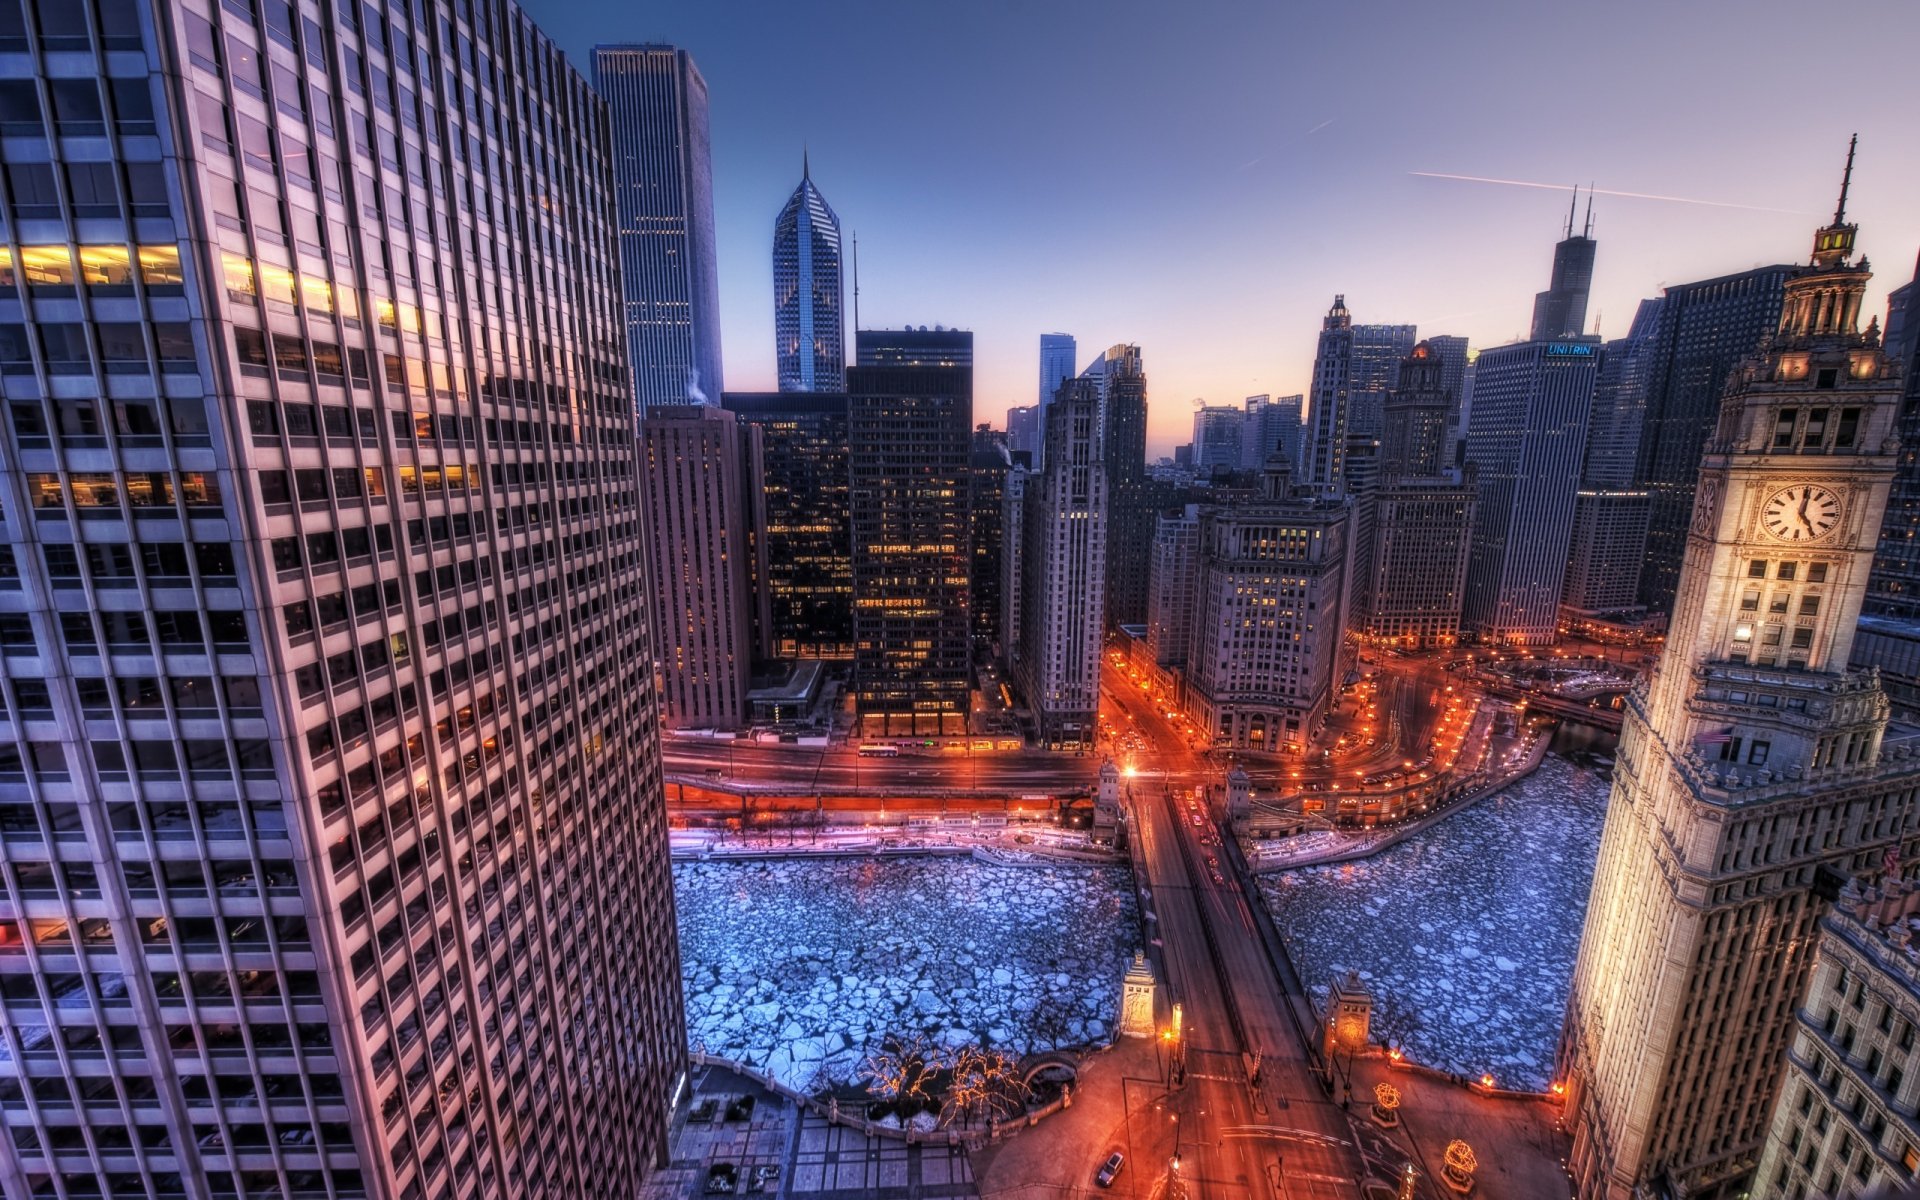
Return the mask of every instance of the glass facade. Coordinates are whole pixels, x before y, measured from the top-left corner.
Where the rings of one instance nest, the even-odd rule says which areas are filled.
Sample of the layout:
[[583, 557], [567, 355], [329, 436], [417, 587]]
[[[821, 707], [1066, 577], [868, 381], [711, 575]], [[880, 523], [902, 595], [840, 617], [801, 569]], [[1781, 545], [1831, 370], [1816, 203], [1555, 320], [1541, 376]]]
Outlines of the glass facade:
[[607, 102], [612, 124], [613, 160], [629, 353], [638, 408], [687, 403], [705, 404], [723, 392], [707, 86], [688, 52], [664, 45], [597, 46], [594, 51], [594, 84]]
[[778, 387], [782, 392], [844, 392], [846, 376], [841, 231], [838, 219], [810, 178], [810, 171], [803, 170], [803, 179], [776, 218], [773, 252], [776, 348]]
[[664, 1147], [666, 1101], [684, 1052], [642, 566], [635, 436], [622, 337], [605, 108], [513, 5], [450, 0], [383, 7], [298, 0], [0, 2], [0, 239], [0, 391], [7, 409], [0, 460], [0, 1007], [0, 1196], [143, 1197], [573, 1196], [634, 1191]]

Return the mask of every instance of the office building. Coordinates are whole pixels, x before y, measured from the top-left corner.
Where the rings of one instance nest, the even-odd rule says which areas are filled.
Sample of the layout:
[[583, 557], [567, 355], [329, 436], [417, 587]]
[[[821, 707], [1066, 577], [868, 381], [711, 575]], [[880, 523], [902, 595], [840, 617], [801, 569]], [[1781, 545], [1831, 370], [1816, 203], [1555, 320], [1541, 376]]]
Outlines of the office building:
[[1218, 475], [1229, 475], [1241, 469], [1243, 456], [1243, 430], [1246, 424], [1246, 414], [1243, 409], [1232, 406], [1204, 406], [1196, 410], [1193, 421], [1193, 469], [1198, 477], [1205, 479]]
[[1577, 235], [1573, 231], [1578, 198], [1577, 188], [1570, 206], [1565, 238], [1556, 245], [1548, 289], [1536, 295], [1530, 337], [1531, 342], [1546, 342], [1583, 336], [1597, 247], [1592, 235], [1592, 198], [1589, 194], [1584, 233]]
[[1477, 363], [1466, 450], [1467, 466], [1474, 470], [1478, 504], [1462, 615], [1463, 631], [1488, 644], [1547, 645], [1554, 642], [1572, 532], [1576, 493], [1600, 347], [1594, 339], [1576, 341], [1528, 342], [1481, 351]]
[[[668, 1103], [684, 1079], [685, 1037], [658, 741], [634, 403], [626, 364], [612, 155], [604, 103], [515, 4], [42, 6], [36, 36], [0, 29], [0, 69], [16, 101], [60, 77], [52, 119], [10, 115], [6, 226], [20, 271], [0, 285], [0, 380], [9, 408], [0, 461], [0, 631], [8, 695], [0, 758], [0, 989], [5, 1006], [0, 1192], [34, 1196], [359, 1197], [635, 1195], [666, 1153]], [[472, 75], [455, 50], [493, 65]]]
[[909, 326], [898, 329], [858, 330], [856, 345], [856, 364], [862, 366], [941, 367], [971, 367], [973, 351], [971, 335], [939, 326]]
[[[1077, 342], [1072, 335], [1060, 333], [1042, 333], [1039, 342], [1039, 376], [1036, 406], [1042, 416], [1036, 422], [1036, 441], [1041, 436], [1045, 426], [1044, 411], [1061, 385], [1074, 378], [1077, 372]], [[1036, 468], [1042, 465], [1040, 448], [1035, 447], [1033, 462]]]
[[1002, 570], [1004, 555], [1004, 504], [1005, 482], [1011, 466], [1005, 435], [984, 424], [977, 426], [972, 439], [967, 487], [969, 491], [968, 509], [971, 532], [971, 619], [977, 657], [991, 657], [1002, 640], [1003, 590], [1007, 585]]
[[1785, 282], [1795, 268], [1785, 263], [1665, 289], [1645, 357], [1645, 407], [1633, 487], [1649, 492], [1650, 513], [1647, 551], [1642, 571], [1639, 600], [1652, 612], [1667, 612], [1672, 606], [1694, 508], [1694, 484], [1731, 370], [1777, 328]]
[[1092, 747], [1097, 734], [1104, 603], [1107, 504], [1100, 381], [1081, 377], [1062, 387], [1045, 410], [1047, 426], [1043, 468], [1027, 482], [1022, 510], [1026, 529], [1023, 541], [1021, 648], [1014, 673], [1033, 720], [1036, 743], [1048, 749], [1079, 750]]
[[706, 406], [680, 405], [648, 408], [641, 422], [645, 532], [652, 590], [656, 660], [668, 727], [737, 730], [747, 722], [747, 693], [752, 674], [749, 491], [763, 476], [756, 427], [741, 427], [732, 412]]
[[1273, 398], [1264, 394], [1246, 398], [1240, 470], [1257, 472], [1263, 469], [1267, 460], [1277, 453], [1297, 472], [1300, 453], [1302, 394]]
[[1562, 601], [1563, 608], [1580, 617], [1633, 616], [1642, 611], [1637, 604], [1637, 587], [1645, 546], [1649, 508], [1647, 492], [1629, 488], [1610, 489], [1584, 486], [1576, 493]]
[[703, 77], [686, 51], [663, 45], [601, 45], [593, 49], [594, 86], [607, 103], [614, 149], [613, 162], [629, 355], [639, 413], [655, 405], [704, 404], [721, 395], [723, 387], [707, 91]]
[[971, 555], [967, 480], [972, 428], [972, 333], [944, 329], [936, 337], [912, 337], [911, 362], [897, 361], [904, 342], [899, 331], [857, 332], [856, 353], [864, 364], [849, 371], [849, 450], [854, 616], [854, 694], [863, 737], [959, 736], [966, 734], [971, 635], [970, 598]]
[[1913, 829], [1920, 759], [1884, 751], [1889, 706], [1875, 675], [1847, 667], [1891, 476], [1900, 380], [1857, 321], [1869, 274], [1842, 211], [1816, 235], [1812, 262], [1789, 277], [1776, 333], [1734, 371], [1698, 481], [1699, 498], [1665, 650], [1644, 687], [1631, 691], [1559, 1056], [1574, 1191], [1584, 1200], [1661, 1193], [1698, 1200], [1748, 1195], [1775, 1106], [1776, 1081], [1795, 1030], [1794, 1006], [1807, 992], [1815, 933], [1840, 882], [1896, 850]]
[[1877, 551], [1866, 604], [1867, 611], [1882, 617], [1920, 621], [1920, 264], [1916, 264], [1914, 280], [1891, 294], [1884, 349], [1889, 360], [1901, 364], [1905, 386], [1899, 430], [1900, 454]]
[[1412, 351], [1416, 336], [1415, 327], [1402, 325], [1355, 326], [1342, 296], [1338, 296], [1325, 318], [1316, 353], [1306, 431], [1307, 446], [1303, 449], [1305, 482], [1328, 492], [1356, 490], [1350, 477], [1349, 457], [1373, 454], [1382, 428], [1385, 394], [1395, 385], [1399, 361]]
[[1108, 539], [1106, 596], [1108, 628], [1144, 623], [1146, 616], [1147, 577], [1150, 569], [1150, 548], [1157, 511], [1157, 491], [1146, 470], [1147, 382], [1139, 346], [1117, 343], [1083, 373], [1098, 382], [1101, 389], [1108, 503]]
[[1582, 484], [1597, 488], [1624, 489], [1632, 487], [1646, 412], [1647, 376], [1651, 349], [1665, 301], [1659, 298], [1641, 301], [1627, 336], [1604, 343], [1596, 378], [1593, 402], [1581, 470]]
[[723, 406], [758, 431], [761, 469], [759, 488], [749, 488], [755, 642], [762, 658], [849, 660], [853, 657], [853, 585], [849, 475], [848, 397], [842, 393], [727, 393]]
[[1920, 915], [1920, 888], [1882, 868], [1876, 885], [1851, 881], [1820, 926], [1807, 986], [1792, 1017], [1794, 1026], [1768, 1133], [1754, 1176], [1754, 1200], [1804, 1200], [1825, 1196], [1894, 1196], [1910, 1193], [1920, 1166], [1920, 1059], [1916, 1052], [1916, 1031], [1920, 1031], [1920, 948], [1915, 941], [1915, 918]]
[[777, 378], [780, 392], [846, 392], [842, 251], [841, 228], [837, 217], [810, 177], [810, 165], [803, 156], [803, 178], [780, 212], [774, 227], [773, 262]]
[[1185, 692], [1188, 715], [1222, 747], [1267, 751], [1302, 748], [1323, 724], [1341, 673], [1350, 508], [1344, 501], [1294, 493], [1286, 471], [1277, 464], [1263, 476], [1260, 494], [1238, 503], [1202, 510], [1198, 535], [1196, 583]]
[[1355, 571], [1354, 625], [1368, 638], [1406, 648], [1448, 646], [1458, 642], [1466, 571], [1477, 500], [1475, 485], [1450, 466], [1449, 416], [1454, 405], [1444, 385], [1445, 364], [1425, 340], [1399, 365], [1398, 383], [1385, 400], [1380, 485], [1361, 498], [1358, 513], [1368, 526], [1356, 540], [1356, 552], [1367, 555]]
[[1184, 668], [1189, 653], [1197, 587], [1195, 577], [1201, 506], [1188, 504], [1179, 509], [1158, 514], [1150, 578], [1149, 614], [1147, 640], [1155, 666], [1176, 671]]
[[1042, 406], [1033, 405], [1011, 408], [1007, 414], [1007, 442], [1009, 454], [1024, 454], [1030, 465], [1038, 462], [1041, 452], [1041, 422]]
[[[1464, 434], [1463, 405], [1465, 401], [1470, 353], [1467, 338], [1453, 335], [1428, 335], [1420, 339], [1441, 362], [1441, 388], [1451, 397], [1448, 424], [1451, 431], [1450, 444], [1456, 457], [1458, 444]], [[1445, 465], [1457, 465], [1457, 457], [1450, 458]]]
[[1011, 674], [1017, 674], [1023, 644], [1022, 624], [1025, 596], [1019, 581], [1025, 577], [1025, 507], [1029, 486], [1034, 474], [1024, 458], [1012, 464], [1003, 481], [1000, 525], [1002, 536], [1000, 568], [1001, 590], [1000, 644], [1002, 657]]

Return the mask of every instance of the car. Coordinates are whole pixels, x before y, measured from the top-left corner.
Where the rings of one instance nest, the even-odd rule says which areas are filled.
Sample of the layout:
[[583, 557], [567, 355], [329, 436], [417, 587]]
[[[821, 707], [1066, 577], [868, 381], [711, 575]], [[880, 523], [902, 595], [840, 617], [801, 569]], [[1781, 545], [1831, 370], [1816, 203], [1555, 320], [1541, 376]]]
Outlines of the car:
[[1096, 1175], [1096, 1183], [1102, 1187], [1110, 1187], [1121, 1171], [1124, 1164], [1124, 1156], [1122, 1152], [1116, 1150], [1105, 1161]]

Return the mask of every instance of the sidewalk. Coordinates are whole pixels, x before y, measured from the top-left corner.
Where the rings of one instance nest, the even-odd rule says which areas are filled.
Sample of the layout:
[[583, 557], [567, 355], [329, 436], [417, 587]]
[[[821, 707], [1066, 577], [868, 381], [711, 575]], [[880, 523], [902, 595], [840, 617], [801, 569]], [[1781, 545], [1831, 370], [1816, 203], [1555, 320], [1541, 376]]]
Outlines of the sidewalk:
[[1419, 1072], [1391, 1069], [1383, 1057], [1355, 1061], [1352, 1109], [1357, 1124], [1373, 1125], [1366, 1115], [1377, 1083], [1390, 1083], [1401, 1092], [1400, 1129], [1379, 1131], [1386, 1138], [1409, 1151], [1425, 1178], [1423, 1194], [1450, 1195], [1436, 1181], [1448, 1144], [1456, 1138], [1469, 1143], [1479, 1164], [1473, 1195], [1479, 1200], [1552, 1200], [1573, 1194], [1562, 1164], [1570, 1148], [1567, 1138], [1557, 1129], [1558, 1107], [1544, 1100], [1492, 1098]]
[[1073, 1105], [1041, 1120], [1037, 1125], [974, 1151], [970, 1159], [980, 1196], [1020, 1200], [1095, 1194], [1094, 1176], [1103, 1160], [1116, 1149], [1127, 1154], [1128, 1165], [1112, 1188], [1099, 1191], [1120, 1199], [1147, 1195], [1144, 1187], [1136, 1194], [1135, 1184], [1150, 1184], [1156, 1176], [1138, 1166], [1171, 1151], [1171, 1135], [1164, 1136], [1165, 1147], [1146, 1143], [1149, 1129], [1159, 1133], [1154, 1125], [1136, 1120], [1132, 1135], [1143, 1140], [1137, 1144], [1130, 1140], [1126, 1117], [1128, 1100], [1136, 1111], [1165, 1092], [1158, 1043], [1148, 1038], [1121, 1038], [1114, 1047], [1085, 1061], [1073, 1090]]

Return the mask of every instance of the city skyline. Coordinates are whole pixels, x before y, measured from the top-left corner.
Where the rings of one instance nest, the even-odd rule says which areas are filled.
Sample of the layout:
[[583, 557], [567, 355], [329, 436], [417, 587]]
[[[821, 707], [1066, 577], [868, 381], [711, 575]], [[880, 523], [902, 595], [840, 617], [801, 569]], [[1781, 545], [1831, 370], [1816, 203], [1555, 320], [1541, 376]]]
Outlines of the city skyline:
[[[1671, 12], [1638, 5], [1593, 28], [1579, 13], [1538, 14], [1489, 40], [1486, 20], [1408, 8], [1364, 27], [1333, 12], [1167, 15], [1062, 4], [1029, 16], [1022, 38], [1003, 38], [996, 10], [928, 15], [853, 4], [801, 15], [759, 5], [661, 10], [625, 22], [571, 0], [534, 0], [528, 11], [580, 61], [594, 42], [647, 35], [688, 48], [712, 86], [715, 190], [729, 387], [772, 390], [771, 312], [764, 312], [766, 226], [792, 187], [792, 165], [804, 148], [846, 228], [862, 242], [860, 314], [868, 327], [941, 322], [976, 333], [980, 417], [1003, 427], [1006, 408], [1030, 402], [1038, 333], [1063, 330], [1087, 348], [1136, 341], [1154, 358], [1156, 399], [1147, 441], [1153, 458], [1185, 440], [1194, 398], [1216, 404], [1305, 391], [1326, 297], [1344, 291], [1358, 323], [1399, 323], [1467, 335], [1480, 348], [1523, 337], [1575, 184], [1596, 183], [1595, 234], [1604, 244], [1586, 325], [1614, 338], [1662, 284], [1710, 278], [1799, 257], [1805, 223], [1831, 211], [1831, 180], [1851, 132], [1862, 134], [1854, 210], [1877, 235], [1883, 274], [1868, 294], [1867, 312], [1883, 311], [1890, 277], [1906, 278], [1920, 220], [1902, 199], [1920, 188], [1920, 162], [1902, 149], [1896, 37], [1865, 37], [1849, 48], [1860, 84], [1847, 106], [1775, 108], [1753, 63], [1774, 52], [1779, 19], [1732, 20], [1734, 5]], [[1107, 194], [1096, 208], [1068, 202], [1039, 164], [1057, 157], [1055, 128], [1078, 129], [1090, 143], [1122, 126], [1144, 186]], [[1418, 89], [1419, 120], [1392, 117], [1412, 82], [1365, 95], [1341, 85], [1339, 62], [1369, 54], [1383, 79], [1427, 77], [1440, 63], [1459, 86]], [[1683, 139], [1667, 101], [1605, 80], [1675, 76], [1691, 79], [1688, 116], [1719, 131], [1706, 143]], [[1089, 289], [1074, 285], [1116, 244], [1128, 244], [1138, 287]], [[1568, 135], [1564, 106], [1518, 103], [1518, 96], [1589, 79], [1579, 133]], [[1136, 78], [1101, 79], [1099, 64], [1133, 44], [1154, 46], [1153, 69]], [[1890, 32], [1915, 18], [1891, 3], [1851, 6], [1849, 28]], [[1265, 65], [1275, 47], [1311, 41], [1334, 48], [1277, 75]], [[1414, 171], [1550, 184], [1552, 191], [1420, 176]], [[889, 89], [933, 98], [898, 107], [869, 102]], [[824, 56], [863, 62], [845, 77], [817, 69]], [[1808, 158], [1782, 169], [1772, 147], [1792, 143]], [[1612, 192], [1673, 196], [1742, 208], [1645, 200]], [[924, 173], [941, 184], [903, 194], [898, 181]], [[926, 139], [916, 123], [937, 116], [952, 128]], [[915, 40], [937, 19], [947, 48]], [[1465, 62], [1482, 62], [1484, 79], [1458, 80]], [[809, 105], [780, 101], [805, 86]], [[983, 92], [980, 75], [1010, 82]], [[858, 122], [824, 115], [858, 109]]]

